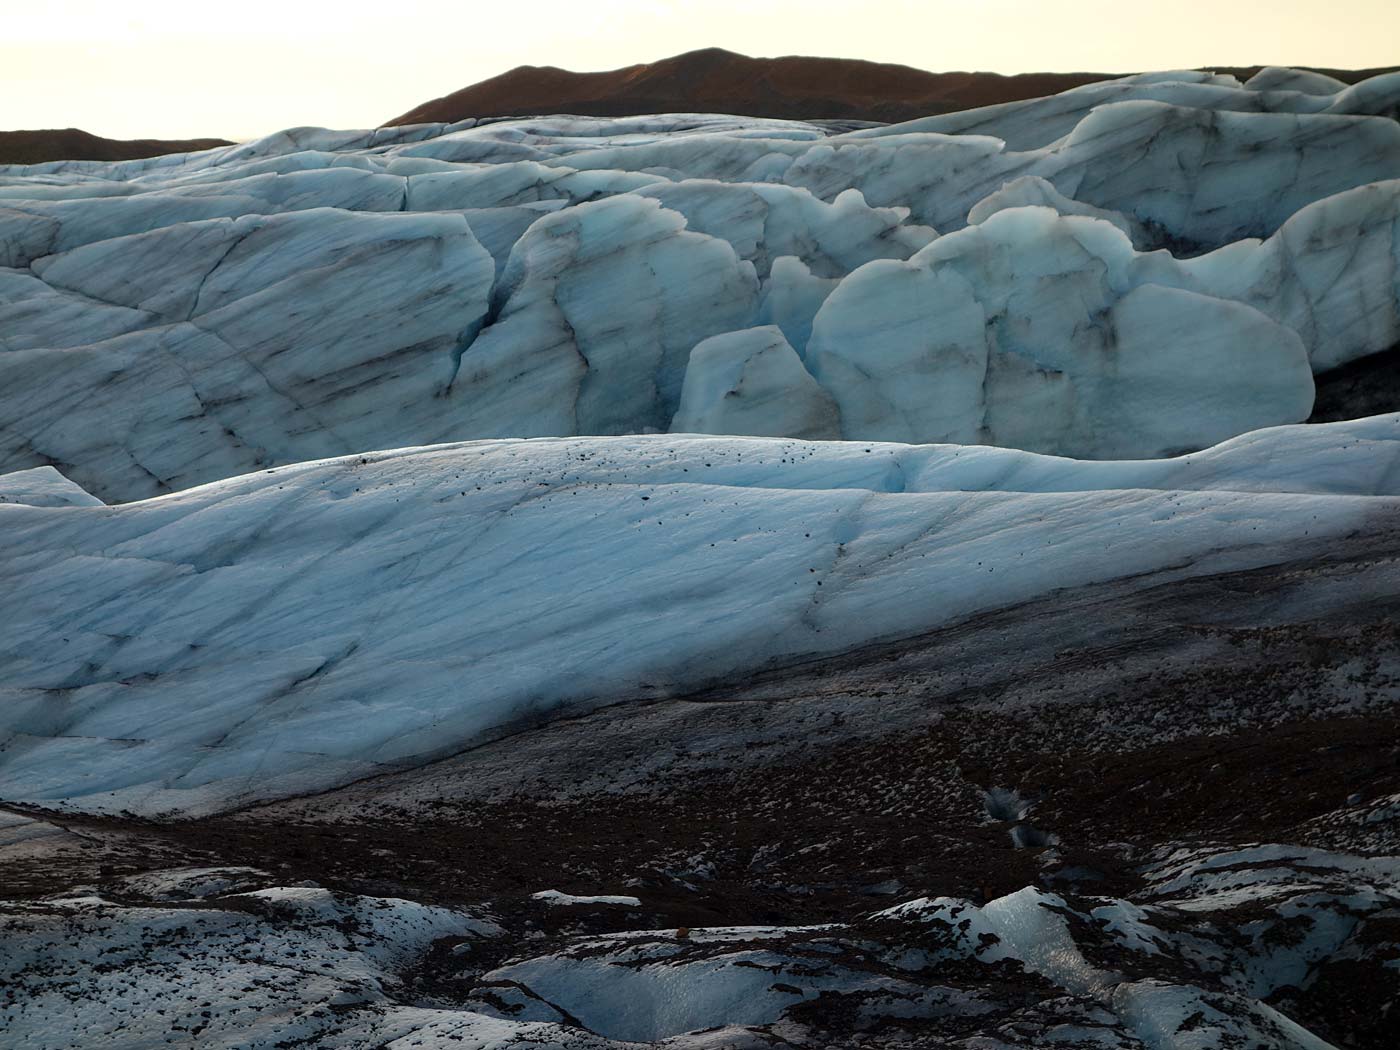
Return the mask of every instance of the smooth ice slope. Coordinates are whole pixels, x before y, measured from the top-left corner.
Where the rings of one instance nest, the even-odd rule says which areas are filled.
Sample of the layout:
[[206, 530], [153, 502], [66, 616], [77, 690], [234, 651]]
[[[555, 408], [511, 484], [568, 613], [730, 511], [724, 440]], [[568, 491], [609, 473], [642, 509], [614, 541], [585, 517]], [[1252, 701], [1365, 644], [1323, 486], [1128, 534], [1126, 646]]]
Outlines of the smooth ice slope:
[[[105, 500], [139, 499], [270, 466], [360, 451], [472, 438], [710, 430], [874, 440], [982, 442], [1094, 458], [1162, 456], [1310, 415], [1311, 376], [1400, 342], [1400, 75], [1381, 76], [1349, 88], [1311, 74], [1273, 68], [1248, 83], [1192, 71], [1145, 75], [982, 110], [842, 133], [824, 124], [685, 113], [617, 119], [550, 117], [352, 131], [297, 128], [240, 146], [122, 163], [68, 162], [0, 169], [0, 471], [50, 466]], [[694, 358], [690, 387], [707, 393], [707, 407], [680, 404], [696, 347], [719, 335], [756, 347], [776, 325], [795, 355], [745, 381], [764, 394], [732, 406], [712, 349]]]
[[910, 634], [1061, 589], [1160, 571], [1164, 578], [1268, 563], [1280, 544], [1317, 543], [1393, 517], [1400, 508], [1400, 415], [1358, 422], [1260, 432], [1206, 452], [1169, 461], [1083, 463], [986, 448], [682, 437], [494, 441], [378, 453], [270, 470], [156, 499], [117, 507], [0, 505], [0, 578], [10, 611], [0, 644], [0, 796], [107, 810], [205, 810], [253, 799], [304, 792], [459, 749], [545, 713], [683, 691], [781, 659]]

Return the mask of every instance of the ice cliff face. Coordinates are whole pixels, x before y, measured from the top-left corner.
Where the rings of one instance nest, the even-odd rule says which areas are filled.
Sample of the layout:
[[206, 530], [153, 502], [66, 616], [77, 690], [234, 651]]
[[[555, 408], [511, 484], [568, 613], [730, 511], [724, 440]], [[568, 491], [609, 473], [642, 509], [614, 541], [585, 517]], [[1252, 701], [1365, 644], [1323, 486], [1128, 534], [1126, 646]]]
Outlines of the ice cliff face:
[[1084, 87], [1054, 97], [835, 135], [821, 124], [683, 114], [610, 120], [559, 117], [339, 132], [303, 128], [205, 153], [117, 163], [73, 162], [0, 169], [0, 471], [51, 465], [107, 501], [147, 497], [270, 466], [388, 447], [477, 438], [693, 431], [870, 440], [978, 442], [1088, 458], [1146, 458], [1201, 448], [1253, 428], [1304, 420], [1312, 407], [1312, 375], [1400, 342], [1400, 75], [1348, 87], [1276, 69], [1246, 84], [1200, 73], [1161, 74]]

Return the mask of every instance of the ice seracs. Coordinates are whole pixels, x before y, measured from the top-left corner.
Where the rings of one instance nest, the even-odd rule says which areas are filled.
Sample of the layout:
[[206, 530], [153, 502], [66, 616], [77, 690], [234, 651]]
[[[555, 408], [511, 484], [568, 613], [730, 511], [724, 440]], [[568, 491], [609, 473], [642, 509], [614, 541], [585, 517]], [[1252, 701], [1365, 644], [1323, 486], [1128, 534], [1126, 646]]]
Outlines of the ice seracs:
[[485, 435], [611, 434], [665, 428], [675, 411], [690, 350], [707, 336], [745, 326], [757, 307], [757, 281], [752, 264], [738, 258], [729, 243], [686, 230], [684, 217], [646, 198], [626, 194], [550, 214], [531, 226], [514, 248], [495, 291], [495, 321], [460, 354], [460, 366], [449, 388], [466, 403], [458, 410], [467, 433]]
[[691, 352], [677, 413], [670, 424], [671, 432], [793, 437], [811, 439], [833, 439], [841, 437], [840, 417], [835, 402], [804, 368], [802, 362], [777, 326], [762, 326], [703, 339]]
[[1295, 333], [1239, 301], [1218, 299], [1181, 285], [1205, 286], [1182, 264], [1135, 252], [1123, 231], [1101, 220], [1059, 214], [1043, 206], [1005, 210], [934, 242], [906, 262], [869, 263], [835, 288], [816, 314], [807, 349], [808, 365], [840, 405], [843, 437], [912, 441], [982, 442], [1075, 456], [1145, 457], [1168, 454], [1262, 426], [1305, 418], [1312, 405], [1312, 378], [1306, 348]]
[[[30, 268], [60, 305], [25, 321], [22, 345], [0, 355], [4, 387], [0, 464], [11, 469], [39, 460], [65, 465], [69, 478], [103, 495], [167, 491], [261, 466], [450, 434], [453, 404], [446, 398], [460, 347], [481, 325], [488, 310], [495, 265], [460, 214], [370, 214], [318, 209], [288, 214], [186, 223], [90, 244], [38, 260]], [[99, 325], [103, 339], [77, 346], [71, 332], [85, 322]]]
[[688, 229], [727, 240], [741, 257], [753, 262], [760, 277], [767, 277], [775, 260], [785, 257], [797, 258], [812, 272], [824, 277], [842, 277], [867, 261], [882, 258], [905, 259], [938, 236], [932, 228], [908, 223], [909, 208], [871, 208], [857, 189], [844, 190], [828, 204], [805, 189], [765, 183], [730, 184], [713, 180], [689, 180], [660, 184], [636, 191], [685, 216]]
[[[51, 465], [104, 500], [138, 499], [273, 465], [381, 448], [486, 437], [640, 433], [680, 426], [861, 440], [976, 441], [1093, 458], [1147, 457], [1199, 448], [1251, 428], [1307, 419], [1312, 389], [1297, 343], [1316, 373], [1400, 342], [1395, 223], [1400, 192], [1400, 78], [1385, 75], [1347, 89], [1314, 74], [1273, 69], [1250, 81], [1190, 72], [1145, 75], [988, 109], [853, 131], [827, 124], [690, 114], [609, 119], [554, 117], [350, 131], [301, 128], [209, 152], [110, 164], [75, 162], [0, 169], [0, 471]], [[706, 339], [778, 327], [798, 360], [765, 377], [764, 410], [681, 412], [682, 386], [704, 389], [716, 378]]]
[[1060, 193], [1055, 186], [1040, 176], [1028, 175], [1012, 180], [974, 205], [968, 214], [967, 220], [970, 225], [979, 224], [998, 212], [1014, 208], [1038, 206], [1050, 208], [1062, 215], [1080, 215], [1104, 220], [1117, 227], [1139, 247], [1145, 246], [1150, 236], [1139, 222], [1122, 213], [1100, 208], [1078, 202]]

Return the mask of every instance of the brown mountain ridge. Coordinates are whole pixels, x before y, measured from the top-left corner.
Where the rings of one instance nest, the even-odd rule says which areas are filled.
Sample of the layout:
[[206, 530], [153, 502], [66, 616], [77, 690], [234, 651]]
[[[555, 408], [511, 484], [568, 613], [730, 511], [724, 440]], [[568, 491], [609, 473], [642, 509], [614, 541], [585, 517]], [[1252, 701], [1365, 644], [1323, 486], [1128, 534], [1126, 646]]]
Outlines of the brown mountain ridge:
[[[536, 115], [558, 113], [597, 116], [620, 116], [665, 112], [712, 112], [792, 119], [850, 119], [891, 122], [1053, 94], [1074, 87], [1126, 75], [1096, 72], [1001, 74], [982, 72], [931, 72], [907, 66], [849, 59], [802, 57], [754, 58], [715, 47], [610, 71], [580, 73], [553, 67], [522, 66], [421, 105], [386, 122], [385, 126], [456, 121], [472, 117]], [[1391, 70], [1317, 70], [1349, 84]], [[1264, 67], [1213, 67], [1246, 80]]]
[[[665, 112], [712, 112], [792, 119], [864, 120], [893, 123], [930, 115], [1043, 96], [1126, 74], [1093, 72], [1001, 74], [982, 72], [931, 72], [907, 66], [850, 59], [792, 56], [758, 59], [716, 47], [610, 71], [581, 73], [550, 66], [522, 66], [425, 103], [386, 122], [385, 126], [432, 122], [449, 123], [471, 117], [527, 116], [560, 113], [600, 116], [621, 116]], [[61, 160], [119, 161], [231, 145], [221, 138], [116, 140], [98, 136], [76, 128], [0, 131], [0, 164], [30, 164]], [[1350, 70], [1309, 67], [1349, 84], [1400, 67]], [[1246, 80], [1262, 66], [1210, 67]]]
[[0, 131], [0, 164], [32, 164], [60, 160], [115, 161], [137, 159], [167, 154], [201, 150], [231, 144], [227, 139], [205, 138], [182, 140], [160, 140], [156, 139], [122, 140], [104, 138], [76, 128], [60, 129]]

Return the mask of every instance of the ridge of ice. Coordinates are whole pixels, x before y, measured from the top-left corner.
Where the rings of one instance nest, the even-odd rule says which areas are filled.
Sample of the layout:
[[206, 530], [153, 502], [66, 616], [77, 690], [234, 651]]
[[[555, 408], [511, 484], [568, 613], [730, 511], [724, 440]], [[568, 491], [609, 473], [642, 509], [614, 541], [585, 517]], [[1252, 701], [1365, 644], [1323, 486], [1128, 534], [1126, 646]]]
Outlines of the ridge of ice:
[[980, 611], [1032, 600], [1058, 589], [1157, 572], [1163, 579], [1267, 563], [1271, 550], [1347, 534], [1400, 508], [1400, 415], [1347, 423], [1260, 431], [1198, 454], [1162, 461], [1082, 462], [988, 448], [677, 436], [482, 441], [325, 460], [243, 476], [155, 499], [112, 507], [0, 505], [0, 571], [11, 609], [0, 652], [7, 674], [0, 686], [0, 796], [105, 811], [211, 810], [242, 801], [301, 793], [444, 754], [508, 731], [521, 720], [623, 698], [672, 695], [782, 660], [916, 634]]
[[[485, 437], [625, 433], [703, 427], [867, 439], [980, 442], [1097, 458], [1150, 457], [1201, 447], [1251, 428], [1306, 419], [1313, 398], [1310, 375], [1400, 343], [1400, 74], [1342, 88], [1311, 73], [1271, 69], [1242, 86], [1232, 77], [1186, 72], [1143, 75], [998, 107], [843, 133], [818, 123], [684, 113], [610, 119], [557, 116], [366, 130], [293, 129], [237, 146], [142, 161], [0, 166], [0, 471], [54, 465], [100, 499], [138, 499], [269, 466], [381, 448]], [[759, 410], [676, 413], [692, 352], [708, 338], [778, 326], [802, 365], [786, 358]], [[827, 398], [839, 406], [839, 429], [810, 429], [811, 413], [785, 410]]]

